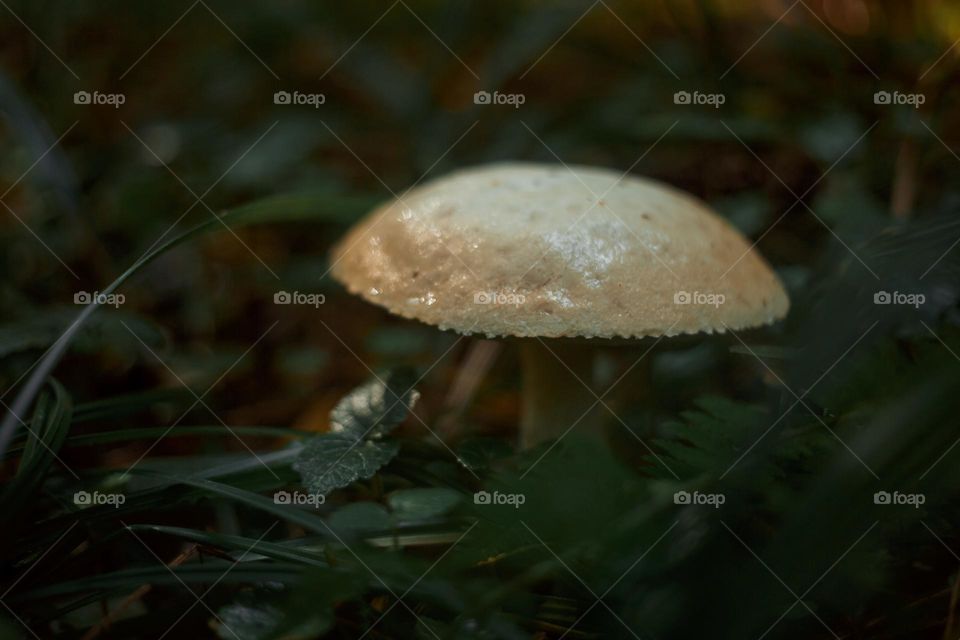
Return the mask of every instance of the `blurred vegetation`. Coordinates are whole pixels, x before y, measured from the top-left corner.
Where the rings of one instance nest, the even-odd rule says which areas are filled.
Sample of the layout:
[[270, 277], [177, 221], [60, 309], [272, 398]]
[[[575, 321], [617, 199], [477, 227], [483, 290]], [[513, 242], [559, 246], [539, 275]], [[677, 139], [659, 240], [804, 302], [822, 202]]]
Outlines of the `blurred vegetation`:
[[[959, 421], [960, 400], [960, 156], [960, 6], [932, 1], [863, 0], [620, 2], [280, 2], [72, 3], [41, 0], [0, 6], [0, 247], [0, 390], [5, 414], [22, 393], [38, 396], [17, 426], [4, 466], [0, 637], [77, 638], [314, 638], [957, 638], [960, 584]], [[773, 329], [658, 344], [623, 381], [607, 443], [570, 437], [531, 451], [514, 450], [519, 384], [515, 349], [403, 321], [346, 294], [328, 278], [328, 247], [369, 208], [429, 176], [499, 158], [594, 164], [659, 178], [706, 199], [757, 244], [791, 289], [791, 316]], [[55, 364], [58, 339], [82, 311], [74, 296], [107, 290], [119, 277], [123, 304], [96, 309]], [[650, 344], [607, 354], [610, 380], [626, 372]], [[275, 491], [326, 491], [318, 508], [277, 504]], [[878, 291], [924, 294], [920, 307], [873, 304]], [[275, 305], [275, 292], [323, 293], [321, 306]], [[524, 495], [522, 506], [474, 504], [479, 490]], [[676, 491], [724, 494], [724, 505], [677, 505]], [[322, 106], [275, 104], [277, 91], [324, 94]], [[77, 491], [122, 494], [122, 505], [77, 506]], [[481, 90], [524, 95], [522, 106], [474, 104]], [[874, 504], [877, 491], [924, 495], [922, 506]], [[675, 104], [681, 91], [723, 94], [721, 106]], [[76, 104], [74, 93], [122, 94], [122, 105]], [[880, 91], [924, 96], [919, 106], [876, 103]], [[57, 364], [34, 395], [29, 375]]]

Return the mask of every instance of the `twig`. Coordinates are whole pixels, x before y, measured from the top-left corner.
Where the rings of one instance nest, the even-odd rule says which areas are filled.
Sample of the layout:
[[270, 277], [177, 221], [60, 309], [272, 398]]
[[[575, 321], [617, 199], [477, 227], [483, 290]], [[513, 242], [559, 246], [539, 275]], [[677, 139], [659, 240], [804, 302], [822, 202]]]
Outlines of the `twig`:
[[490, 340], [478, 340], [472, 342], [462, 363], [458, 370], [444, 403], [446, 412], [439, 422], [439, 433], [446, 435], [455, 435], [457, 418], [462, 415], [473, 398], [480, 384], [495, 361], [501, 347], [500, 343]]
[[955, 612], [960, 591], [960, 572], [959, 570], [951, 591], [948, 609], [948, 615], [943, 638], [946, 640], [951, 640], [955, 637], [953, 631], [955, 616]]
[[[144, 584], [139, 587], [129, 595], [111, 612], [105, 616], [80, 639], [83, 640], [92, 640], [109, 628], [119, 615], [135, 602], [139, 601], [148, 593], [152, 590], [152, 584]], [[173, 568], [181, 565], [196, 553], [198, 546], [197, 544], [193, 544], [170, 562], [167, 566]]]
[[905, 220], [911, 216], [916, 196], [916, 192], [918, 161], [915, 141], [911, 138], [905, 138], [901, 143], [895, 164], [891, 198], [891, 211], [894, 217], [899, 220]]

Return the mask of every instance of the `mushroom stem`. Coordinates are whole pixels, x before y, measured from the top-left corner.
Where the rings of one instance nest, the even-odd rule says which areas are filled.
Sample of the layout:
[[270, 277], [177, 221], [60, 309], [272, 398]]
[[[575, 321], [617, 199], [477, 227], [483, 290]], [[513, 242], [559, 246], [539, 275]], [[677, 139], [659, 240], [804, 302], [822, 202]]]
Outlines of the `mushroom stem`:
[[520, 346], [523, 377], [522, 410], [520, 429], [520, 448], [529, 448], [544, 441], [563, 436], [572, 429], [594, 431], [597, 425], [600, 406], [592, 390], [594, 354], [593, 345], [560, 340], [548, 340], [549, 345], [538, 339], [522, 341]]

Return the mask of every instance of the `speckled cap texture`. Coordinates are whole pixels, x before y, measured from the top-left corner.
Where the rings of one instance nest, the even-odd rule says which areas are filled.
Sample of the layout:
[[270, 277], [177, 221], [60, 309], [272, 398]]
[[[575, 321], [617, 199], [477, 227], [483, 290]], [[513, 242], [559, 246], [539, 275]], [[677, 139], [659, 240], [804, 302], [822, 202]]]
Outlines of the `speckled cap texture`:
[[353, 293], [398, 315], [465, 334], [478, 333], [490, 336], [627, 338], [734, 330], [766, 324], [786, 316], [790, 304], [780, 281], [762, 257], [740, 233], [697, 198], [656, 181], [600, 168], [527, 163], [500, 163], [461, 170], [412, 189], [374, 211], [354, 226], [334, 249], [332, 275]]

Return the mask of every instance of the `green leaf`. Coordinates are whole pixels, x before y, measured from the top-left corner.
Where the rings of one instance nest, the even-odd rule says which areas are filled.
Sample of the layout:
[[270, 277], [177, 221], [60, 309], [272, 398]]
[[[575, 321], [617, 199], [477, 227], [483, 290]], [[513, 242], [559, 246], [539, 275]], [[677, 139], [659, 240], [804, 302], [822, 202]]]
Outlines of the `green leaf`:
[[445, 514], [460, 502], [463, 496], [458, 492], [452, 489], [441, 487], [432, 487], [430, 488], [416, 488], [397, 491], [388, 496], [387, 501], [395, 516], [400, 522], [411, 522], [429, 520]]
[[392, 526], [390, 515], [384, 507], [378, 503], [365, 501], [347, 504], [333, 513], [328, 520], [329, 525], [340, 535], [351, 536], [364, 532], [377, 532], [389, 530]]
[[203, 563], [189, 564], [173, 568], [156, 563], [110, 572], [84, 576], [77, 579], [47, 584], [17, 596], [10, 596], [11, 601], [28, 601], [66, 595], [83, 594], [99, 590], [102, 596], [114, 593], [128, 592], [145, 584], [166, 585], [182, 589], [184, 584], [207, 584], [218, 583], [222, 585], [254, 584], [272, 582], [290, 584], [300, 579], [304, 573], [304, 567], [299, 564], [277, 562], [269, 563], [255, 562], [236, 564], [232, 561], [208, 558]]
[[217, 629], [218, 636], [225, 640], [262, 640], [269, 637], [273, 629], [277, 627], [283, 618], [282, 612], [276, 607], [269, 605], [249, 605], [238, 603], [234, 603], [221, 608], [218, 613], [221, 623]]
[[371, 577], [365, 569], [361, 571], [347, 571], [320, 568], [311, 570], [295, 588], [289, 590], [289, 597], [283, 608], [284, 618], [268, 637], [280, 640], [290, 640], [294, 638], [319, 638], [332, 627], [334, 620], [334, 609], [337, 603], [349, 601], [361, 595], [366, 589]]
[[475, 471], [484, 471], [492, 468], [495, 462], [505, 459], [513, 453], [513, 447], [501, 438], [481, 437], [470, 437], [461, 442], [457, 449], [457, 454], [462, 464]]
[[294, 465], [294, 469], [300, 473], [304, 484], [312, 493], [326, 494], [335, 489], [344, 487], [358, 480], [370, 478], [383, 466], [392, 460], [399, 450], [398, 443], [367, 440], [360, 440], [350, 435], [340, 434], [325, 434], [314, 438], [307, 442]]
[[[84, 447], [97, 445], [148, 439], [155, 440], [159, 437], [169, 439], [194, 437], [199, 438], [208, 437], [235, 438], [239, 436], [247, 436], [271, 438], [302, 438], [310, 434], [303, 431], [281, 427], [253, 426], [233, 426], [228, 429], [221, 425], [204, 426], [148, 427], [136, 427], [69, 436], [64, 443], [64, 447]], [[18, 457], [25, 449], [25, 444], [19, 444], [7, 451], [6, 458]], [[71, 424], [76, 424], [78, 420], [74, 419]]]
[[69, 394], [59, 382], [51, 378], [47, 387], [41, 395], [31, 419], [26, 442], [15, 479], [8, 484], [3, 494], [2, 504], [5, 512], [11, 512], [26, 504], [34, 492], [43, 482], [67, 436], [71, 420], [72, 404]]
[[304, 484], [313, 493], [325, 494], [335, 489], [344, 487], [358, 480], [370, 478], [383, 466], [392, 460], [398, 451], [398, 444], [380, 440], [406, 418], [420, 394], [412, 387], [415, 380], [412, 370], [400, 369], [378, 377], [360, 386], [341, 400], [331, 412], [331, 433], [320, 435], [307, 441], [293, 466], [300, 473]]
[[220, 609], [219, 616], [224, 624], [217, 629], [221, 638], [235, 640], [265, 640], [269, 638], [288, 640], [296, 638], [319, 638], [333, 626], [336, 603], [354, 598], [362, 593], [366, 584], [366, 577], [361, 574], [325, 569], [319, 569], [309, 574], [292, 588], [272, 589], [261, 587], [240, 595], [235, 602]]
[[55, 380], [51, 380], [48, 391], [42, 395], [31, 420], [30, 433], [17, 474], [18, 479], [25, 479], [32, 483], [39, 483], [54, 460], [56, 452], [60, 449], [67, 434], [70, 422], [72, 404], [69, 395], [63, 386]]
[[129, 531], [147, 531], [169, 535], [183, 539], [236, 552], [237, 562], [243, 562], [259, 560], [263, 557], [300, 562], [314, 566], [327, 566], [327, 562], [319, 553], [301, 549], [290, 543], [274, 543], [242, 536], [230, 535], [177, 527], [154, 525], [131, 525]]
[[[664, 437], [656, 440], [657, 447], [662, 450], [668, 465], [681, 479], [688, 480], [704, 473], [722, 475], [742, 454], [742, 442], [758, 437], [766, 426], [766, 413], [761, 407], [735, 402], [721, 397], [707, 396], [696, 400], [697, 409], [685, 411], [681, 414], [684, 422], [672, 422], [663, 426]], [[666, 479], [673, 476], [661, 464], [655, 468], [658, 476]], [[767, 472], [774, 472], [771, 467]]]
[[300, 525], [307, 529], [324, 534], [329, 534], [328, 527], [320, 517], [305, 510], [279, 504], [273, 499], [225, 484], [195, 477], [177, 477], [151, 472], [133, 471], [136, 475], [151, 477], [173, 484], [184, 484], [198, 488], [215, 495], [236, 501], [271, 514], [283, 519]]
[[163, 388], [111, 397], [77, 404], [74, 410], [73, 422], [78, 423], [112, 419], [136, 413], [162, 403], [173, 403], [177, 406], [189, 406], [195, 398], [186, 388], [179, 386], [174, 388]]

